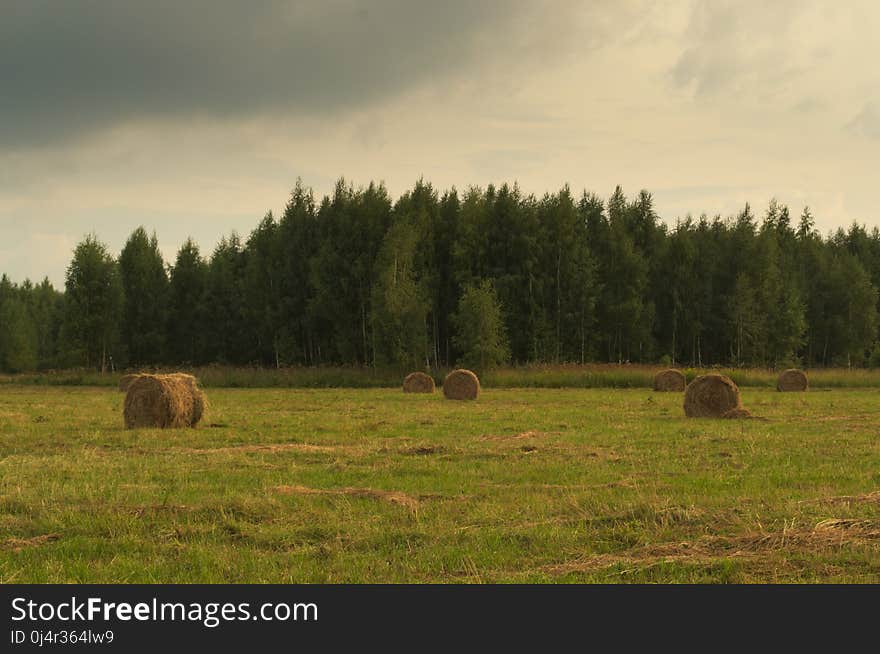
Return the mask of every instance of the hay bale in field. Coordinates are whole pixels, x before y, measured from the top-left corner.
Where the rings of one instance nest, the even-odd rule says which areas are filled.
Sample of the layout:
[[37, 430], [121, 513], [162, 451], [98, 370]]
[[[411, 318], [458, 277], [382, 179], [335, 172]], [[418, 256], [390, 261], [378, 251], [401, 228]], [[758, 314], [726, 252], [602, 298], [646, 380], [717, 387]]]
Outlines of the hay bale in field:
[[659, 372], [655, 375], [653, 383], [653, 390], [663, 392], [681, 392], [685, 390], [686, 386], [686, 379], [683, 373], [676, 369], [668, 369]]
[[425, 373], [421, 372], [413, 372], [406, 376], [403, 382], [403, 391], [406, 393], [434, 393], [435, 389], [435, 384], [433, 378]]
[[187, 385], [192, 395], [193, 401], [193, 409], [191, 419], [190, 426], [195, 426], [202, 418], [207, 408], [207, 399], [205, 393], [199, 388], [197, 378], [192, 375], [184, 373], [172, 373], [170, 376], [178, 379]]
[[777, 385], [777, 390], [781, 392], [802, 392], [808, 390], [808, 380], [806, 375], [803, 371], [796, 369], [788, 369], [781, 373], [778, 378]]
[[160, 375], [142, 374], [132, 381], [127, 390], [124, 406], [124, 421], [126, 429], [141, 428], [173, 428], [192, 427], [198, 422], [204, 409], [204, 396], [198, 388], [193, 376], [180, 374]]
[[128, 374], [124, 375], [120, 378], [118, 388], [120, 392], [127, 392], [128, 388], [133, 381], [141, 375], [140, 373], [135, 373], [133, 374]]
[[447, 399], [460, 400], [475, 400], [479, 396], [480, 388], [480, 383], [476, 374], [469, 370], [463, 369], [458, 369], [449, 373], [444, 380], [442, 387], [444, 395]]
[[730, 378], [717, 374], [706, 374], [696, 378], [686, 387], [684, 401], [684, 410], [687, 417], [720, 417], [734, 409], [742, 409], [740, 394], [737, 386]]

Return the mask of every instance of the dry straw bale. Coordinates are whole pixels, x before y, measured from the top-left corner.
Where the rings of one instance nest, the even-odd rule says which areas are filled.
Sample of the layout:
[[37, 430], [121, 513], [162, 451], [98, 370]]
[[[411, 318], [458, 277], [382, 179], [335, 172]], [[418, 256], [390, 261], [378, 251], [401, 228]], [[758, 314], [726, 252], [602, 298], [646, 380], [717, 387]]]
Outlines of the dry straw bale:
[[808, 380], [806, 375], [803, 371], [796, 369], [788, 369], [781, 373], [778, 378], [777, 385], [777, 390], [783, 392], [800, 392], [808, 390]]
[[433, 378], [428, 374], [421, 372], [413, 372], [406, 376], [403, 382], [403, 391], [406, 393], [434, 393], [435, 389], [435, 384]]
[[157, 375], [144, 374], [139, 376], [130, 383], [126, 395], [124, 406], [124, 420], [126, 429], [141, 428], [178, 428], [195, 426], [203, 414], [205, 404], [204, 395], [198, 388], [194, 376], [181, 374]]
[[174, 373], [168, 376], [177, 378], [187, 385], [193, 397], [193, 410], [191, 418], [190, 426], [195, 426], [202, 418], [207, 408], [207, 398], [203, 391], [199, 388], [197, 378], [192, 375], [184, 373]]
[[475, 400], [479, 396], [480, 388], [480, 383], [476, 374], [469, 370], [463, 369], [458, 369], [449, 373], [444, 380], [442, 387], [444, 395], [447, 399], [462, 400]]
[[730, 378], [717, 374], [706, 374], [696, 378], [686, 388], [684, 400], [684, 410], [687, 417], [720, 417], [733, 409], [742, 409], [740, 394], [737, 386]]
[[127, 392], [128, 388], [132, 382], [136, 379], [142, 375], [139, 373], [132, 374], [128, 374], [124, 375], [120, 378], [118, 388], [120, 392]]
[[659, 372], [654, 376], [653, 387], [654, 391], [669, 392], [681, 392], [685, 390], [686, 386], [686, 379], [683, 373], [676, 369], [668, 369]]

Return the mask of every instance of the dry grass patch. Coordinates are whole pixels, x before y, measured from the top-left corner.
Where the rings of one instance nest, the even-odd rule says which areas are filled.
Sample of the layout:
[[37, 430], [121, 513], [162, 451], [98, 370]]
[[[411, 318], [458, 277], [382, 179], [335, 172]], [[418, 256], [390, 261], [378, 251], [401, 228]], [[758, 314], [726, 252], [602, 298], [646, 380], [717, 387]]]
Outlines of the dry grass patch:
[[419, 446], [415, 446], [403, 448], [400, 451], [401, 454], [408, 455], [424, 456], [438, 454], [447, 452], [447, 448], [443, 446], [427, 445], [423, 445]]
[[880, 540], [880, 529], [876, 523], [866, 520], [829, 519], [820, 522], [812, 529], [786, 529], [769, 533], [752, 533], [735, 536], [706, 535], [692, 542], [660, 543], [637, 547], [623, 552], [592, 555], [561, 563], [544, 566], [542, 570], [552, 575], [561, 575], [580, 572], [590, 572], [618, 565], [630, 565], [641, 568], [662, 563], [673, 563], [682, 562], [700, 564], [712, 564], [724, 559], [737, 558], [755, 559], [776, 553], [788, 556], [794, 553], [813, 554], [841, 547], [866, 547], [875, 548]]
[[383, 500], [412, 509], [417, 509], [419, 505], [419, 499], [400, 491], [391, 491], [367, 488], [355, 488], [349, 487], [337, 489], [321, 489], [311, 488], [299, 485], [282, 485], [274, 488], [275, 491], [284, 494], [315, 495], [329, 495], [362, 497]]
[[535, 438], [542, 438], [547, 436], [560, 434], [562, 432], [545, 432], [534, 430], [528, 430], [515, 434], [489, 435], [483, 435], [479, 437], [479, 440], [486, 441], [502, 441], [519, 440]]
[[804, 500], [798, 503], [859, 503], [863, 502], [880, 504], [880, 490], [864, 494], [834, 496], [809, 500]]
[[28, 538], [8, 538], [2, 542], [2, 549], [12, 550], [14, 552], [19, 552], [27, 548], [37, 547], [47, 543], [56, 541], [60, 539], [62, 535], [55, 533], [50, 533]]
[[740, 407], [724, 412], [721, 417], [725, 419], [744, 419], [767, 420], [754, 415], [753, 416], [752, 412], [744, 408]]
[[301, 443], [286, 443], [282, 444], [246, 445], [211, 448], [174, 448], [174, 451], [192, 454], [238, 453], [259, 452], [277, 452], [290, 451], [313, 452], [334, 452], [339, 448], [335, 446], [324, 446]]

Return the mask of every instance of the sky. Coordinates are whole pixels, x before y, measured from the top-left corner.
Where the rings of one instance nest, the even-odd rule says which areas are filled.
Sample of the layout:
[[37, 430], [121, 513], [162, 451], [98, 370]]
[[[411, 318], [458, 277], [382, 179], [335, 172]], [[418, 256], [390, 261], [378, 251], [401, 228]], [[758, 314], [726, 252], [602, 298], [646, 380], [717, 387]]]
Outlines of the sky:
[[190, 235], [208, 255], [222, 236], [236, 230], [245, 237], [269, 210], [279, 216], [298, 177], [320, 197], [341, 177], [358, 186], [381, 180], [395, 199], [422, 177], [440, 190], [511, 182], [538, 196], [566, 185], [608, 197], [618, 183], [630, 197], [647, 188], [662, 219], [671, 225], [688, 214], [733, 215], [748, 201], [760, 216], [774, 197], [797, 215], [808, 204], [822, 233], [853, 223], [880, 225], [876, 192], [880, 175], [880, 4], [872, 0], [695, 0], [493, 1], [345, 0], [240, 2], [236, 0], [74, 0], [0, 0], [0, 270], [16, 281], [47, 278], [60, 287], [75, 244], [92, 231], [116, 254], [136, 226], [156, 233], [167, 262]]

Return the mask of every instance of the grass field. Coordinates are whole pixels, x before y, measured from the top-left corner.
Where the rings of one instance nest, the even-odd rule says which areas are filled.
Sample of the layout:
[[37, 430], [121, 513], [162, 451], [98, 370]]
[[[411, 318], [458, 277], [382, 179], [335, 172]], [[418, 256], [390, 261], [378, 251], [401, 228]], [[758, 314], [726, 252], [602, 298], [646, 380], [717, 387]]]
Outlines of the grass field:
[[873, 389], [818, 390], [798, 395], [745, 387], [743, 404], [767, 420], [733, 421], [684, 419], [680, 394], [657, 394], [645, 389], [488, 389], [476, 403], [455, 403], [436, 396], [406, 396], [396, 389], [326, 390], [211, 389], [211, 412], [198, 430], [122, 430], [122, 395], [107, 388], [0, 384], [0, 582], [840, 582], [880, 582], [880, 391]]
[[[386, 388], [398, 386], [410, 369], [359, 367], [283, 367], [279, 369], [254, 367], [206, 366], [186, 370], [198, 376], [202, 386], [209, 388]], [[654, 375], [669, 366], [626, 364], [594, 364], [558, 364], [511, 366], [480, 372], [481, 385], [490, 388], [652, 388]], [[0, 389], [5, 384], [28, 384], [48, 386], [117, 386], [123, 371], [104, 374], [95, 371], [74, 369], [0, 376]], [[817, 368], [807, 370], [812, 388], [880, 388], [880, 368]], [[727, 375], [741, 387], [775, 388], [781, 370], [750, 368], [697, 368], [681, 367], [689, 382], [698, 375], [711, 372]], [[440, 385], [450, 368], [431, 371], [436, 383]], [[150, 370], [154, 372], [178, 372], [179, 368]]]

